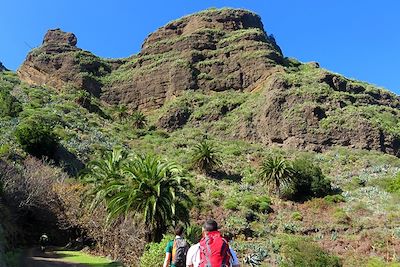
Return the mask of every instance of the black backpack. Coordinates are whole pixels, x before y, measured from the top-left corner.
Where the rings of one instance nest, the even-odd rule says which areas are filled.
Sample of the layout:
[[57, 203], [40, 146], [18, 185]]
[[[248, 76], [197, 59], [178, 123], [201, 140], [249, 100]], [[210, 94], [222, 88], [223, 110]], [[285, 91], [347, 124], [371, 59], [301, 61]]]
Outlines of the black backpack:
[[189, 246], [185, 239], [181, 238], [176, 238], [174, 241], [173, 245], [172, 254], [172, 264], [173, 264], [177, 267], [186, 267], [186, 257]]

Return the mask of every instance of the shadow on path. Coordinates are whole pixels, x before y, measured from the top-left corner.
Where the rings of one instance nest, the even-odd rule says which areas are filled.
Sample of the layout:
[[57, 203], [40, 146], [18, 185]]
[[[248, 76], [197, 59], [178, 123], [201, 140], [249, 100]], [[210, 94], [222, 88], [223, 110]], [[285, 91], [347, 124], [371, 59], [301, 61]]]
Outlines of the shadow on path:
[[92, 267], [96, 265], [89, 265], [73, 263], [69, 263], [62, 260], [59, 255], [58, 255], [51, 250], [49, 251], [44, 252], [46, 253], [41, 252], [39, 248], [34, 248], [27, 250], [24, 254], [22, 259], [21, 260], [20, 267], [76, 267], [86, 267], [90, 266]]

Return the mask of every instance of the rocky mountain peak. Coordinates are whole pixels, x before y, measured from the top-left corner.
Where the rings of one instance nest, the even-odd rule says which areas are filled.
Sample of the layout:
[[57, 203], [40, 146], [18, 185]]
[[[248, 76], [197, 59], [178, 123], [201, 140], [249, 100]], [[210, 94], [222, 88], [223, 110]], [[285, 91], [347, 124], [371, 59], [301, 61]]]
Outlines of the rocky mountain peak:
[[202, 29], [210, 29], [222, 31], [234, 31], [253, 28], [264, 31], [263, 25], [260, 17], [256, 14], [247, 10], [226, 8], [222, 9], [209, 9], [201, 12], [186, 16], [180, 19], [173, 21], [162, 27], [155, 32], [149, 35], [142, 47], [145, 48], [150, 44], [161, 40], [165, 38], [170, 38], [173, 36], [186, 36]]
[[74, 33], [65, 32], [58, 28], [54, 29], [48, 30], [44, 37], [43, 41], [43, 45], [52, 44], [76, 46], [77, 42], [77, 38]]

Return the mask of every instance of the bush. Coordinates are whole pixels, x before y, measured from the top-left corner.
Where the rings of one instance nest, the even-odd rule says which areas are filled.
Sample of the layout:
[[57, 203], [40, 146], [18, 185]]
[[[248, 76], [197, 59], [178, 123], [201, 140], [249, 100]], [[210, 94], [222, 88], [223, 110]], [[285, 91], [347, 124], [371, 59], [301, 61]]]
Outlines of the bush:
[[332, 190], [330, 182], [323, 174], [320, 168], [308, 160], [304, 159], [298, 159], [293, 162], [294, 176], [291, 183], [285, 191], [284, 194], [285, 197], [291, 200], [298, 201], [303, 201], [315, 197], [321, 197], [325, 196], [331, 192]]
[[174, 239], [175, 238], [171, 235], [165, 235], [161, 241], [162, 242], [158, 243], [152, 242], [147, 245], [145, 250], [143, 254], [140, 259], [140, 266], [143, 267], [147, 267], [162, 266], [164, 261], [165, 255], [165, 250], [167, 245], [169, 241]]
[[185, 236], [187, 241], [191, 244], [195, 244], [199, 242], [202, 236], [202, 227], [201, 227], [197, 225], [191, 225], [185, 228]]
[[241, 204], [243, 206], [254, 211], [261, 212], [268, 212], [270, 209], [271, 201], [269, 197], [267, 196], [263, 196], [259, 197], [253, 194], [250, 193], [243, 196]]
[[345, 198], [341, 195], [340, 194], [336, 194], [334, 195], [329, 195], [324, 197], [324, 200], [328, 202], [329, 203], [336, 203], [345, 202]]
[[13, 96], [10, 93], [10, 92], [4, 89], [0, 89], [0, 117], [10, 116], [11, 117], [16, 117], [22, 110], [22, 106], [20, 102]]
[[340, 208], [337, 208], [333, 214], [334, 220], [335, 218], [336, 223], [343, 224], [348, 224], [350, 222], [350, 218], [344, 210]]
[[311, 266], [336, 267], [342, 266], [341, 262], [337, 256], [332, 255], [325, 251], [316, 244], [305, 238], [298, 237], [294, 236], [287, 236], [279, 241], [281, 244], [280, 253], [282, 256], [282, 261], [280, 266], [285, 267], [307, 267]]
[[293, 212], [291, 217], [293, 218], [291, 219], [298, 221], [302, 221], [303, 219], [303, 215], [302, 217], [301, 213], [297, 212]]
[[381, 259], [376, 257], [374, 257], [369, 259], [366, 266], [369, 267], [400, 267], [400, 263], [392, 262], [388, 263]]
[[37, 157], [46, 156], [51, 157], [53, 156], [58, 144], [58, 141], [56, 136], [48, 126], [42, 123], [30, 121], [21, 124], [18, 126], [15, 132], [16, 139], [23, 149], [30, 154]]
[[388, 184], [387, 189], [387, 191], [394, 193], [399, 193], [400, 195], [400, 173]]
[[233, 210], [237, 210], [239, 205], [239, 200], [238, 202], [237, 198], [233, 197], [231, 198], [226, 199], [224, 203], [224, 207], [227, 209]]

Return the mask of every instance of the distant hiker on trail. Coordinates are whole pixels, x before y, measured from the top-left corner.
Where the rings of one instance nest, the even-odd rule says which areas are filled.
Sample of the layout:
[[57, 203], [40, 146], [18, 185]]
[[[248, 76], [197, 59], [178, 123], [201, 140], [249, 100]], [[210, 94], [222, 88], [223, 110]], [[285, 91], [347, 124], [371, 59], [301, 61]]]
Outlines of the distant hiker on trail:
[[42, 234], [39, 240], [40, 247], [42, 252], [45, 252], [46, 247], [48, 243], [49, 239], [46, 233]]
[[186, 261], [187, 267], [212, 267], [217, 266], [236, 267], [240, 267], [240, 264], [235, 252], [229, 246], [228, 241], [223, 238], [218, 230], [218, 224], [213, 220], [208, 220], [203, 227], [203, 237], [200, 242], [190, 247], [190, 248], [187, 254], [187, 259]]
[[175, 239], [168, 242], [166, 249], [166, 254], [164, 262], [163, 267], [185, 267], [186, 265], [186, 260], [187, 252], [189, 248], [189, 246], [185, 239], [183, 237], [184, 228], [182, 226], [178, 226], [175, 230], [175, 235], [176, 235]]

